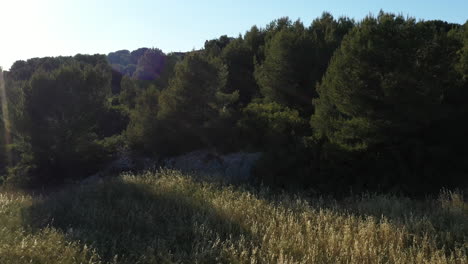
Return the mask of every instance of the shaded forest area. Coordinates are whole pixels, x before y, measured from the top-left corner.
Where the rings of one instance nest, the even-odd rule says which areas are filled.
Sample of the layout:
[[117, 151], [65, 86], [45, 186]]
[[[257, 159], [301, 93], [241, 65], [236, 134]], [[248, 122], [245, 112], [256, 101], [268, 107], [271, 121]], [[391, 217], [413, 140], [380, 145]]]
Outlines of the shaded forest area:
[[336, 19], [327, 12], [308, 25], [282, 17], [263, 28], [254, 26], [244, 34], [234, 38], [226, 36], [206, 41], [204, 49], [183, 53], [164, 53], [156, 48], [144, 48], [133, 51], [122, 50], [105, 55], [77, 55], [73, 57], [38, 58], [15, 62], [9, 71], [3, 71], [2, 116], [0, 130], [0, 183], [33, 186], [57, 184], [89, 176], [97, 171], [120, 151], [129, 150], [133, 155], [152, 156], [172, 156], [203, 148], [214, 149], [219, 152], [258, 151], [266, 153], [253, 170], [258, 182], [275, 187], [299, 189], [312, 188], [322, 192], [377, 191], [422, 195], [439, 191], [441, 187], [464, 188], [468, 182], [468, 23], [461, 25], [438, 21], [422, 21], [382, 12], [376, 16], [369, 16], [359, 22], [343, 17]]

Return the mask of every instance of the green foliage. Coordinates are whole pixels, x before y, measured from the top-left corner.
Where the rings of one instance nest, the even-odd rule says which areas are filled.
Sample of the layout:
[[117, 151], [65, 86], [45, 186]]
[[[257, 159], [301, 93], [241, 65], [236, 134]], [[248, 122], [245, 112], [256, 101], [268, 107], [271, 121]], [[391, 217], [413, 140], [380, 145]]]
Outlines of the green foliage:
[[[365, 19], [346, 36], [340, 48], [335, 54], [324, 78], [318, 89], [320, 97], [315, 102], [316, 112], [312, 118], [311, 124], [319, 138], [324, 136], [332, 142], [347, 150], [375, 151], [375, 155], [385, 156], [387, 160], [396, 160], [396, 174], [403, 175], [415, 184], [423, 178], [431, 182], [433, 186], [441, 183], [442, 178], [446, 178], [444, 184], [454, 184], [450, 177], [440, 175], [453, 165], [444, 158], [449, 148], [455, 147], [453, 151], [459, 151], [457, 144], [466, 145], [466, 140], [459, 137], [448, 139], [445, 128], [467, 131], [465, 126], [451, 118], [458, 116], [462, 104], [455, 100], [463, 93], [455, 67], [460, 43], [435, 22], [419, 22], [390, 14], [380, 13], [377, 18], [369, 17]], [[431, 164], [434, 171], [424, 170], [425, 164]], [[439, 144], [443, 137], [445, 144]], [[439, 169], [436, 164], [444, 165]]]
[[269, 103], [253, 102], [243, 109], [241, 118], [238, 123], [241, 133], [241, 142], [250, 149], [263, 151], [264, 153], [256, 165], [252, 172], [258, 182], [268, 186], [279, 187], [286, 187], [305, 188], [307, 184], [311, 182], [311, 171], [314, 157], [311, 152], [311, 149], [306, 146], [303, 135], [310, 133], [306, 119], [302, 118], [297, 110], [294, 110], [276, 103]]
[[131, 58], [130, 51], [126, 50], [120, 50], [118, 51], [109, 53], [107, 56], [107, 60], [109, 61], [109, 64], [120, 65], [126, 65], [131, 64]]
[[119, 96], [119, 103], [123, 105], [130, 109], [134, 109], [136, 105], [136, 102], [137, 98], [141, 92], [141, 90], [138, 86], [137, 83], [127, 76], [124, 76], [121, 81], [121, 90]]
[[[209, 60], [201, 54], [194, 53], [186, 56], [182, 62], [176, 65], [174, 76], [171, 80], [169, 87], [161, 92], [155, 87], [151, 87], [141, 92], [136, 98], [135, 109], [131, 111], [131, 120], [126, 134], [130, 144], [138, 152], [167, 155], [180, 153], [202, 147], [210, 147], [217, 143], [221, 134], [220, 130], [225, 128], [232, 115], [231, 107], [238, 99], [238, 92], [225, 93], [225, 86], [227, 75], [226, 67], [218, 60]], [[121, 96], [128, 94], [125, 88]]]
[[133, 75], [133, 78], [140, 80], [154, 80], [159, 78], [165, 66], [166, 60], [165, 54], [161, 50], [157, 49], [149, 49], [138, 59], [138, 63], [136, 67], [136, 70]]
[[228, 72], [226, 87], [226, 92], [231, 93], [235, 91], [239, 91], [239, 104], [243, 106], [247, 105], [254, 97], [258, 96], [259, 89], [254, 77], [254, 60], [255, 52], [246, 43], [242, 38], [238, 38], [231, 41], [222, 51], [220, 56], [222, 60], [227, 66]]
[[311, 71], [314, 63], [313, 58], [312, 39], [300, 21], [296, 21], [293, 25], [289, 24], [285, 26], [275, 34], [272, 37], [270, 41], [266, 43], [265, 54], [265, 60], [262, 65], [258, 66], [255, 72], [256, 78], [261, 90], [262, 95], [269, 101], [277, 102], [283, 105], [297, 109], [304, 109], [311, 102], [314, 91], [314, 83], [311, 79]]
[[[316, 100], [317, 111], [311, 123], [317, 129], [317, 133], [328, 137], [331, 141], [350, 149], [364, 149], [392, 138], [403, 138], [407, 135], [414, 134], [418, 129], [422, 129], [446, 114], [444, 100], [445, 91], [451, 83], [450, 72], [453, 67], [454, 53], [451, 47], [443, 47], [441, 42], [446, 38], [445, 32], [439, 37], [435, 30], [423, 22], [417, 23], [413, 20], [381, 13], [378, 18], [368, 17], [346, 37], [341, 48], [335, 55], [324, 79], [319, 88], [320, 99]], [[443, 67], [434, 67], [433, 63], [443, 63]]]
[[30, 137], [31, 147], [34, 159], [33, 163], [37, 166], [37, 176], [47, 180], [59, 180], [63, 177], [81, 176], [85, 173], [89, 173], [99, 165], [101, 151], [96, 141], [98, 137], [97, 132], [96, 119], [105, 109], [106, 98], [110, 92], [110, 76], [96, 67], [86, 66], [83, 69], [76, 65], [62, 67], [50, 73], [42, 72], [35, 73], [30, 82], [25, 98], [24, 110], [29, 122], [24, 133]]
[[149, 48], [141, 48], [131, 52], [127, 50], [121, 50], [114, 52], [112, 52], [107, 55], [107, 59], [112, 68], [117, 71], [124, 75], [131, 76], [134, 74], [137, 69], [137, 65], [139, 60]]
[[69, 62], [71, 62], [76, 61], [83, 65], [85, 64], [88, 65], [104, 67], [104, 68], [107, 67], [107, 63], [106, 56], [104, 55], [98, 54], [92, 55], [82, 54], [78, 54], [74, 56], [72, 61]]
[[209, 40], [205, 41], [204, 49], [204, 53], [209, 57], [218, 57], [221, 53], [221, 51], [234, 39], [227, 36], [228, 35], [224, 35], [217, 39]]
[[[382, 12], [376, 17], [370, 16], [357, 23], [345, 17], [336, 19], [326, 11], [308, 27], [286, 17], [275, 20], [263, 28], [254, 26], [242, 36], [234, 38], [225, 35], [205, 42], [204, 50], [164, 54], [160, 49], [121, 50], [104, 55], [77, 55], [73, 57], [39, 58], [16, 62], [5, 75], [0, 138], [0, 172], [11, 182], [34, 175], [52, 180], [85, 175], [99, 168], [101, 162], [123, 147], [130, 147], [136, 154], [153, 155], [174, 155], [201, 148], [213, 148], [220, 152], [235, 151], [262, 151], [266, 153], [256, 169], [261, 181], [272, 185], [314, 187], [321, 190], [362, 191], [369, 189], [415, 193], [437, 191], [440, 186], [455, 186], [467, 184], [468, 126], [463, 121], [468, 114], [468, 22], [464, 26], [440, 21], [420, 21]], [[7, 170], [5, 159], [11, 166]]]
[[130, 122], [125, 133], [130, 147], [138, 152], [148, 154], [156, 154], [159, 152], [158, 143], [165, 139], [161, 137], [161, 132], [160, 123], [158, 119], [160, 91], [153, 87], [149, 88], [149, 89], [142, 91], [136, 100], [136, 108], [130, 113]]
[[264, 52], [265, 38], [266, 32], [264, 29], [260, 29], [256, 26], [253, 26], [250, 30], [245, 33], [244, 38], [245, 45], [253, 52], [254, 56], [254, 61], [258, 62], [259, 63], [263, 61], [264, 59]]
[[283, 106], [277, 103], [252, 103], [242, 110], [242, 117], [239, 121], [239, 125], [243, 132], [243, 139], [247, 141], [250, 145], [257, 149], [274, 150], [278, 150], [286, 146], [293, 144], [308, 130], [306, 120], [300, 117], [299, 112]]
[[162, 148], [171, 153], [177, 153], [205, 146], [211, 146], [213, 143], [211, 136], [216, 134], [217, 130], [216, 122], [224, 113], [228, 113], [231, 105], [238, 100], [238, 92], [228, 93], [224, 92], [225, 88], [227, 73], [227, 69], [220, 61], [208, 59], [199, 53], [194, 53], [186, 56], [182, 62], [176, 65], [174, 78], [172, 79], [168, 88], [162, 92], [159, 100], [160, 108], [158, 113], [158, 117], [163, 124], [164, 130], [163, 135], [168, 138], [163, 137], [158, 140], [163, 141], [168, 146]]
[[14, 165], [10, 164], [6, 169], [3, 179], [0, 179], [0, 183], [4, 186], [7, 186], [15, 188], [25, 188], [30, 187], [33, 180], [33, 174], [36, 168], [34, 161], [34, 157], [32, 152], [31, 145], [27, 139], [23, 138], [19, 138], [21, 139], [16, 139], [15, 143], [7, 146], [6, 149], [13, 156], [14, 160]]
[[461, 52], [460, 65], [460, 70], [464, 77], [466, 82], [468, 82], [468, 20], [465, 24], [462, 33], [463, 31], [463, 47], [460, 52]]
[[115, 98], [113, 98], [108, 102], [106, 103], [104, 108], [102, 112], [96, 118], [96, 132], [99, 138], [112, 137], [110, 136], [119, 135], [125, 131], [129, 122], [129, 112], [128, 108], [117, 103], [119, 101]]
[[302, 115], [309, 115], [314, 111], [310, 103], [317, 95], [315, 87], [325, 72], [332, 54], [339, 46], [343, 37], [354, 25], [353, 21], [342, 17], [337, 21], [329, 13], [324, 13], [321, 18], [314, 20], [310, 28], [305, 28], [301, 21], [297, 21], [293, 23], [287, 18], [280, 19], [271, 24], [267, 29], [265, 46], [264, 61], [256, 67], [255, 75], [263, 96], [269, 101], [273, 101], [299, 110]]
[[[112, 85], [112, 90], [114, 94], [120, 93], [122, 89], [129, 88], [128, 86], [134, 86], [139, 88], [145, 89], [153, 85], [161, 89], [167, 88], [169, 81], [173, 76], [174, 72], [174, 68], [177, 63], [183, 59], [184, 53], [174, 53], [164, 54], [161, 50], [154, 48], [150, 49], [146, 48], [141, 48], [130, 53], [128, 50], [123, 50], [109, 53], [107, 59], [113, 70]], [[123, 93], [127, 93], [130, 91], [123, 91]], [[129, 101], [123, 103], [128, 105]], [[129, 96], [128, 94], [123, 97]], [[122, 87], [123, 85], [127, 87]], [[131, 96], [133, 98], [137, 97]]]
[[312, 74], [311, 78], [314, 83], [314, 87], [321, 80], [327, 69], [331, 58], [336, 49], [340, 47], [343, 38], [354, 26], [354, 21], [342, 16], [337, 21], [330, 13], [324, 12], [320, 18], [315, 19], [309, 29], [314, 47], [309, 47], [309, 49], [313, 49], [315, 53], [314, 56], [314, 65], [311, 70]]
[[105, 139], [119, 134], [126, 128], [128, 121], [127, 114], [124, 108], [111, 104], [110, 93], [117, 79], [120, 87], [120, 77], [115, 75], [107, 63], [105, 55], [79, 55], [73, 57], [41, 58], [32, 59], [25, 62], [17, 62], [6, 75], [6, 100], [8, 107], [13, 144], [9, 147], [12, 160], [6, 174], [6, 182], [24, 185], [30, 181], [39, 184], [46, 184], [52, 182], [60, 182], [67, 178], [82, 177], [99, 169], [103, 162], [111, 156], [117, 145], [123, 146], [123, 140]]
[[6, 97], [5, 82], [4, 77], [3, 70], [0, 66], [0, 107], [0, 163], [0, 176], [5, 172], [6, 167], [8, 163], [8, 159], [7, 148], [8, 140], [9, 121], [7, 121], [8, 117], [8, 110], [5, 104], [7, 101]]
[[165, 89], [169, 86], [170, 80], [174, 77], [175, 71], [175, 66], [181, 61], [182, 61], [185, 55], [184, 53], [170, 53], [165, 56], [165, 59], [164, 66], [159, 76], [153, 83], [155, 85], [161, 89]]

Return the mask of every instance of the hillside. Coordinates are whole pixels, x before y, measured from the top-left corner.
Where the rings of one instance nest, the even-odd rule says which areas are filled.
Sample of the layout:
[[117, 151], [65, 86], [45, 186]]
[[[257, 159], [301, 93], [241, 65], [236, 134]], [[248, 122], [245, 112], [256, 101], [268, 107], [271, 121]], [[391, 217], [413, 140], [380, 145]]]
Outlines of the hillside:
[[124, 154], [135, 159], [166, 159], [201, 150], [211, 150], [215, 156], [241, 152], [263, 153], [251, 172], [256, 181], [273, 188], [295, 189], [299, 192], [311, 189], [328, 195], [373, 192], [405, 195], [422, 198], [435, 195], [443, 188], [464, 190], [468, 185], [468, 125], [464, 121], [468, 112], [468, 25], [439, 20], [418, 20], [413, 17], [382, 11], [358, 20], [325, 12], [310, 23], [282, 16], [263, 26], [254, 25], [238, 36], [220, 35], [216, 38], [206, 40], [202, 48], [182, 53], [166, 53], [158, 47], [118, 50], [107, 54], [43, 57], [16, 61], [7, 72], [0, 71], [4, 76], [0, 89], [1, 114], [0, 123], [0, 185], [33, 188], [47, 188], [82, 179], [101, 171]]
[[418, 201], [402, 197], [370, 195], [359, 197], [351, 197], [338, 201], [321, 197], [306, 199], [299, 195], [277, 194], [265, 188], [255, 190], [249, 187], [228, 186], [213, 179], [184, 175], [176, 171], [163, 171], [138, 175], [124, 175], [90, 185], [73, 186], [56, 193], [41, 195], [22, 194], [10, 191], [1, 191], [0, 199], [0, 263], [230, 263], [460, 263], [468, 263], [468, 206], [459, 193], [443, 191], [438, 198]]

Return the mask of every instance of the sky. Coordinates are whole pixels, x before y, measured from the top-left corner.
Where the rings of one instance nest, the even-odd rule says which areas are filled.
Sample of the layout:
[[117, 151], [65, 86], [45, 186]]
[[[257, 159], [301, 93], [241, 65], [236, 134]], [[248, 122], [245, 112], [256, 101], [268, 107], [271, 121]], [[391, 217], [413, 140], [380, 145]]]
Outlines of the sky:
[[468, 0], [447, 0], [443, 1], [425, 0], [289, 0], [216, 0], [50, 0], [0, 0], [0, 66], [8, 70], [14, 61], [36, 57], [83, 54], [107, 54], [113, 51], [124, 49], [132, 50], [142, 47], [157, 47], [165, 52], [180, 51], [188, 51], [203, 47], [205, 40], [216, 38], [222, 35], [237, 36], [244, 33], [254, 25], [263, 27], [273, 20], [282, 17], [287, 16], [294, 20], [299, 19], [308, 25], [325, 11], [332, 13], [335, 17], [346, 16], [359, 20], [370, 14], [376, 14], [382, 10], [426, 20], [438, 19], [461, 24], [468, 20]]

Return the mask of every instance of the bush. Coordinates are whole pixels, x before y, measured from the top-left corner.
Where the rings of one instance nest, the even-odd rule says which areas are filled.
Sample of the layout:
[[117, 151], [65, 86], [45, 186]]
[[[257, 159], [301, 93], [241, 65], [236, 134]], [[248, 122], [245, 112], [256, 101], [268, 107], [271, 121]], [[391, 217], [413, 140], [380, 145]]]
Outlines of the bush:
[[293, 144], [308, 132], [307, 122], [299, 116], [299, 111], [281, 105], [277, 103], [267, 103], [255, 102], [250, 104], [242, 110], [242, 116], [238, 123], [242, 133], [242, 138], [246, 144], [255, 149], [272, 150], [278, 150]]

